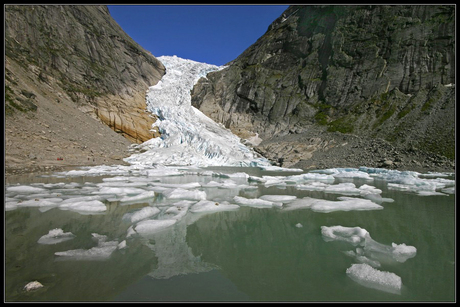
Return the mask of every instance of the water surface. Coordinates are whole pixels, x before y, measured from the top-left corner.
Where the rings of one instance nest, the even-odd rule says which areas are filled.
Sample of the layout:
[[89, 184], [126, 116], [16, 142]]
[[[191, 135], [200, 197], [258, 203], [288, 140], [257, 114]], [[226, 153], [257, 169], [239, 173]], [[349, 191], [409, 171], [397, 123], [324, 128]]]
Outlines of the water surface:
[[[380, 301], [455, 301], [455, 194], [421, 196], [414, 192], [388, 189], [386, 181], [336, 178], [330, 185], [351, 181], [357, 187], [367, 184], [382, 190], [381, 196], [395, 201], [379, 203], [383, 208], [379, 210], [316, 212], [308, 208], [285, 211], [287, 205], [268, 207], [241, 206], [236, 210], [207, 213], [194, 213], [189, 211], [173, 225], [157, 232], [128, 235], [134, 224], [128, 218], [131, 214], [149, 206], [158, 208], [160, 213], [147, 219], [163, 219], [172, 215], [171, 210], [182, 199], [170, 199], [158, 191], [154, 198], [124, 204], [115, 196], [109, 196], [103, 201], [107, 209], [103, 212], [86, 214], [57, 207], [19, 207], [5, 211], [5, 301], [286, 301], [319, 302]], [[373, 240], [387, 246], [404, 243], [417, 249], [416, 255], [402, 263], [395, 261], [383, 262], [377, 270], [393, 273], [400, 277], [403, 285], [400, 293], [396, 294], [363, 286], [348, 277], [345, 270], [358, 261], [346, 253], [356, 248], [345, 241], [325, 241], [321, 233], [321, 226], [360, 227], [368, 231]], [[254, 199], [264, 195], [294, 195], [298, 199], [309, 197], [334, 201], [345, 195], [297, 189], [294, 184], [270, 186], [238, 177], [213, 176], [190, 172], [179, 176], [149, 177], [152, 181], [142, 187], [155, 188], [162, 184], [175, 184], [221, 182], [228, 180], [250, 188], [225, 188], [201, 187], [194, 189], [207, 192], [206, 199], [222, 204], [236, 196]], [[114, 176], [36, 177], [20, 184], [38, 187], [48, 184], [65, 182], [69, 189], [54, 187], [56, 196], [67, 199], [73, 196], [96, 195], [98, 184], [114, 182], [105, 180]], [[95, 258], [58, 257], [55, 253], [76, 250], [87, 250], [98, 246], [93, 234], [106, 235], [106, 242], [126, 243], [126, 248], [117, 248], [106, 257]], [[221, 173], [245, 172], [252, 176], [290, 176], [285, 172], [266, 172], [253, 168], [210, 168], [206, 171]], [[76, 236], [72, 239], [54, 244], [40, 244], [36, 241], [56, 227]], [[27, 282], [38, 280], [45, 287], [29, 292], [23, 290]], [[31, 196], [13, 194], [7, 191], [7, 200], [21, 198], [25, 201]], [[6, 187], [15, 186], [10, 181]]]

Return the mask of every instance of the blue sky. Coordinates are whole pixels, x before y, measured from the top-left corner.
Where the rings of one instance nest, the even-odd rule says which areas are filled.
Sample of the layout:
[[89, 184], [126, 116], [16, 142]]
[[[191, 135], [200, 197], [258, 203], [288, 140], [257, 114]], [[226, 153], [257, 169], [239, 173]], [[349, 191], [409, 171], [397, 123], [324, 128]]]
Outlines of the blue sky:
[[143, 47], [157, 57], [164, 55], [176, 55], [183, 58], [215, 65], [223, 65], [233, 60], [265, 33], [269, 25], [287, 9], [288, 5], [107, 5], [111, 15], [127, 34]]

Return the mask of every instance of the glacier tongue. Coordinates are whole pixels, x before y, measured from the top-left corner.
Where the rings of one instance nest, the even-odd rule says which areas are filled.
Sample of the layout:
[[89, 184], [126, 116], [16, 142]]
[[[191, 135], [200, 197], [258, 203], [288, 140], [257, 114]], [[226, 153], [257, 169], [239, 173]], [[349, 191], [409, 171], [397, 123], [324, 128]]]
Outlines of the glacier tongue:
[[163, 56], [158, 58], [166, 68], [166, 73], [156, 85], [149, 88], [146, 95], [147, 110], [156, 115], [158, 119], [153, 125], [159, 128], [161, 136], [147, 141], [133, 147], [142, 152], [134, 154], [124, 160], [131, 164], [147, 164], [213, 166], [270, 166], [269, 160], [260, 157], [251, 149], [243, 145], [238, 137], [222, 125], [215, 122], [191, 105], [191, 99], [190, 92], [196, 82], [202, 77], [206, 77], [207, 73], [225, 68], [224, 66], [217, 66], [184, 59], [174, 56]]

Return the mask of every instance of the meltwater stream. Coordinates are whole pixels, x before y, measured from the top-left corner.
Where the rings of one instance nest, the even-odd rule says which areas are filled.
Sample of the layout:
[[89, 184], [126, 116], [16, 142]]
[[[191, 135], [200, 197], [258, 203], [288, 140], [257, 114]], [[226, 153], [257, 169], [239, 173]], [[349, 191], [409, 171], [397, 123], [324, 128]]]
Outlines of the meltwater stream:
[[[234, 167], [98, 166], [38, 177], [26, 182], [9, 182], [5, 187], [5, 301], [329, 301], [453, 301], [455, 297], [455, 183], [453, 174], [403, 172], [369, 168], [320, 170], [308, 172], [269, 171], [256, 167]], [[35, 290], [26, 291], [26, 285], [38, 285]]]

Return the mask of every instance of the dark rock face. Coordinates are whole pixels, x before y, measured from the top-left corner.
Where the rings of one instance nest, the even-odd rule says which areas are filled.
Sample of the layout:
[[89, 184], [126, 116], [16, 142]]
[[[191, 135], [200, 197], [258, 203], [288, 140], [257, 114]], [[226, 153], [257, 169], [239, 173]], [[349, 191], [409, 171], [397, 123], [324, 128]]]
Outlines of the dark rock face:
[[82, 111], [89, 113], [133, 141], [140, 142], [150, 139], [154, 134], [150, 131], [153, 120], [145, 111], [145, 92], [149, 86], [155, 85], [165, 72], [163, 65], [152, 55], [146, 51], [131, 39], [110, 16], [108, 9], [104, 6], [54, 5], [6, 5], [5, 12], [6, 87], [9, 96], [6, 102], [7, 113], [34, 110], [33, 98], [25, 97], [18, 85], [25, 76], [19, 76], [10, 63], [14, 61], [30, 72], [29, 78], [36, 78], [38, 86], [42, 88], [52, 88], [76, 103]]
[[[242, 137], [248, 138], [256, 133], [265, 141], [259, 145], [261, 152], [274, 136], [281, 137], [291, 134], [316, 137], [320, 130], [321, 140], [309, 144], [309, 150], [299, 149], [296, 158], [280, 149], [276, 156], [283, 156], [283, 161], [293, 164], [297, 161], [310, 159], [315, 151], [326, 151], [335, 146], [322, 146], [333, 140], [338, 133], [351, 134], [364, 138], [385, 140], [394, 146], [406, 149], [413, 148], [440, 155], [453, 160], [455, 156], [455, 7], [430, 5], [362, 6], [291, 6], [276, 20], [270, 25], [266, 33], [229, 65], [226, 69], [208, 74], [207, 80], [201, 79], [192, 91], [192, 104]], [[291, 139], [291, 144], [306, 144], [302, 141]]]

